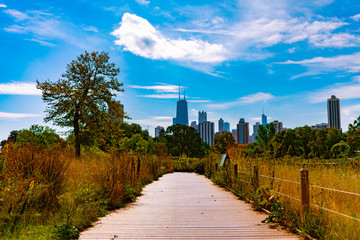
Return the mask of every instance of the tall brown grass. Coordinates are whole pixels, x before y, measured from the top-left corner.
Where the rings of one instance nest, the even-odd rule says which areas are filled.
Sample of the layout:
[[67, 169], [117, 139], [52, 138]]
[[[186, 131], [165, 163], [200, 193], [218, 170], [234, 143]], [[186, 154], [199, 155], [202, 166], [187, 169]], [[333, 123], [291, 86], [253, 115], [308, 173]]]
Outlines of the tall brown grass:
[[[271, 189], [273, 195], [278, 196], [281, 207], [278, 218], [291, 228], [297, 228], [302, 230], [303, 234], [308, 234], [321, 239], [360, 239], [360, 222], [320, 208], [315, 205], [359, 219], [360, 219], [360, 196], [353, 195], [331, 190], [321, 189], [311, 186], [310, 189], [310, 202], [312, 205], [309, 212], [305, 214], [302, 214], [300, 185], [294, 182], [300, 182], [300, 169], [304, 167], [308, 169], [309, 173], [309, 180], [311, 185], [323, 187], [356, 193], [360, 193], [360, 167], [346, 159], [334, 160], [306, 159], [286, 157], [282, 159], [263, 158], [259, 159], [247, 158], [241, 153], [241, 149], [237, 148], [229, 149], [230, 161], [226, 167], [218, 167], [217, 172], [214, 167], [220, 160], [220, 155], [213, 154], [208, 157], [205, 162], [205, 172], [215, 183], [229, 188], [240, 196], [255, 201], [256, 189], [253, 185], [254, 171], [254, 166], [258, 166], [260, 188], [267, 188]], [[234, 177], [233, 167], [236, 163], [239, 171], [238, 178]], [[274, 178], [289, 180], [293, 182], [283, 181]], [[291, 197], [284, 196], [285, 194]]]
[[62, 144], [57, 144], [50, 148], [40, 148], [31, 144], [20, 146], [8, 144], [0, 157], [0, 236], [6, 239], [31, 239], [36, 238], [32, 234], [34, 228], [46, 226], [44, 231], [51, 232], [51, 234], [43, 234], [40, 239], [68, 238], [66, 231], [76, 229], [81, 230], [91, 225], [99, 216], [103, 216], [107, 211], [115, 209], [135, 199], [141, 192], [142, 187], [167, 172], [172, 171], [171, 161], [165, 157], [160, 157], [153, 155], [138, 156], [130, 152], [115, 152], [105, 153], [94, 148], [84, 151], [82, 159], [73, 158], [73, 149], [67, 147]]

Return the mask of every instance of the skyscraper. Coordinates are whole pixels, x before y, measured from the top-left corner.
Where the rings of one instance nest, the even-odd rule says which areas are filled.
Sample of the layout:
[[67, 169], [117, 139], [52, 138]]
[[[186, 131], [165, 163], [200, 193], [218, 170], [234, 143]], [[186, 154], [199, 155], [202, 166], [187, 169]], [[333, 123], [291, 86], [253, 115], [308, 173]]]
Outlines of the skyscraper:
[[263, 112], [262, 117], [262, 125], [265, 126], [267, 125], [267, 117]]
[[275, 133], [279, 133], [279, 132], [283, 131], [283, 123], [278, 121], [279, 120], [275, 120], [271, 123], [273, 124], [275, 129]]
[[188, 108], [186, 99], [184, 93], [184, 99], [180, 99], [180, 85], [179, 87], [179, 100], [177, 101], [176, 116], [177, 117], [173, 118], [173, 125], [179, 124], [184, 125], [188, 125]]
[[214, 123], [209, 121], [205, 121], [201, 123], [199, 123], [199, 131], [202, 141], [210, 145], [211, 146], [213, 142], [214, 136]]
[[220, 134], [223, 130], [224, 132], [224, 121], [221, 117], [218, 122], [218, 131]]
[[224, 122], [224, 131], [226, 131], [230, 132], [230, 123], [228, 122]]
[[160, 126], [157, 126], [155, 129], [155, 137], [161, 136], [160, 135], [161, 130], [164, 130], [164, 128]]
[[238, 142], [237, 133], [237, 129], [232, 129], [231, 132], [236, 142], [237, 144]]
[[199, 124], [205, 121], [207, 121], [207, 113], [205, 111], [201, 111], [201, 113], [199, 110], [198, 117], [198, 122]]
[[237, 142], [240, 144], [248, 144], [249, 142], [249, 123], [247, 122], [245, 122], [244, 118], [241, 118], [238, 124], [237, 125]]
[[340, 109], [340, 100], [334, 95], [332, 95], [330, 99], [327, 100], [328, 119], [328, 123], [329, 127], [330, 128], [334, 127], [338, 129], [341, 129]]
[[258, 136], [258, 130], [260, 125], [259, 121], [258, 123], [257, 121], [255, 125], [253, 125], [253, 136], [252, 134], [253, 138], [253, 141], [256, 142], [256, 136]]
[[192, 121], [191, 123], [191, 127], [195, 128], [198, 132], [198, 127], [196, 123], [196, 121]]

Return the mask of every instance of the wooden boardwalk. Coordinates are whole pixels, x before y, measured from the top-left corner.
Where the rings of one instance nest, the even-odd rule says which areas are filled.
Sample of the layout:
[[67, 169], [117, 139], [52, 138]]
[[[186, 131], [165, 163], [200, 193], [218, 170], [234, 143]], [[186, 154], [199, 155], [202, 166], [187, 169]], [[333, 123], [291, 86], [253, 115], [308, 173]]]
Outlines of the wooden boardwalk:
[[298, 237], [285, 231], [279, 229], [277, 225], [260, 223], [268, 216], [266, 214], [253, 211], [250, 205], [236, 199], [234, 195], [216, 186], [209, 180], [203, 176], [192, 173], [174, 173], [165, 175], [157, 181], [149, 185], [143, 189], [143, 195], [137, 199], [136, 203], [129, 204], [126, 208], [120, 209], [106, 216], [96, 223], [94, 227], [82, 232], [80, 239], [84, 240], [95, 239], [210, 239], [298, 239]]

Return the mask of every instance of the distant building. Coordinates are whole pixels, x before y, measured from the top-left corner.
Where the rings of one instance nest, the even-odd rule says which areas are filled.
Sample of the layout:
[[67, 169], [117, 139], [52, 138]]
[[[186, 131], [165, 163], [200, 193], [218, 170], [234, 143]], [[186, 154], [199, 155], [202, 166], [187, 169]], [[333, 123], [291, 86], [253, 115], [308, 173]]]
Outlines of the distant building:
[[262, 125], [265, 126], [267, 125], [267, 117], [263, 112], [262, 117]]
[[245, 122], [244, 118], [241, 118], [238, 124], [237, 125], [237, 142], [240, 144], [248, 144], [249, 142], [249, 123], [247, 122]]
[[210, 145], [210, 147], [213, 143], [214, 135], [214, 123], [209, 121], [204, 121], [201, 123], [199, 123], [199, 130], [200, 136], [203, 142], [204, 142]]
[[177, 117], [173, 118], [173, 125], [179, 124], [184, 125], [188, 125], [188, 109], [187, 102], [184, 94], [184, 99], [180, 99], [180, 86], [179, 88], [179, 100], [177, 101], [176, 116]]
[[230, 123], [228, 122], [224, 122], [224, 131], [226, 131], [230, 132]]
[[232, 131], [231, 132], [236, 142], [237, 143], [238, 143], [237, 134], [237, 129], [232, 129]]
[[195, 128], [198, 132], [198, 124], [197, 126], [196, 121], [192, 121], [191, 123], [191, 127]]
[[250, 135], [249, 138], [249, 143], [253, 143], [256, 142], [256, 141], [253, 135]]
[[283, 131], [283, 123], [278, 121], [279, 120], [275, 120], [271, 123], [273, 124], [275, 129], [275, 133], [279, 133], [279, 132]]
[[220, 134], [223, 130], [224, 132], [224, 121], [221, 117], [218, 122], [218, 131]]
[[201, 111], [201, 113], [199, 110], [198, 117], [198, 122], [199, 124], [204, 122], [207, 121], [207, 113], [205, 111]]
[[328, 127], [330, 128], [334, 127], [338, 129], [341, 129], [340, 109], [340, 100], [334, 95], [332, 95], [330, 99], [327, 100], [328, 119]]
[[252, 136], [253, 138], [253, 142], [256, 142], [256, 136], [258, 136], [258, 131], [260, 124], [259, 122], [256, 122], [254, 126], [253, 124], [253, 132]]
[[322, 123], [320, 124], [316, 124], [315, 126], [311, 126], [312, 129], [323, 130], [328, 128], [328, 124], [326, 123]]
[[160, 126], [157, 126], [155, 129], [155, 137], [161, 136], [160, 135], [161, 130], [164, 130], [164, 128]]

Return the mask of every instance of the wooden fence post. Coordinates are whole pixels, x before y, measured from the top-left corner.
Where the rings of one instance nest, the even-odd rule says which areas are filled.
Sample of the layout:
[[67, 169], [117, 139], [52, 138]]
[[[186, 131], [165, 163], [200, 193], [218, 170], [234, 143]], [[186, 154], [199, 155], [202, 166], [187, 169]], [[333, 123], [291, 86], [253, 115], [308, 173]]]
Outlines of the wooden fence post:
[[309, 175], [308, 170], [303, 168], [303, 169], [300, 170], [301, 174], [301, 196], [303, 211], [303, 213], [307, 211], [308, 211], [310, 204], [309, 184]]
[[236, 179], [238, 176], [238, 168], [237, 164], [234, 164], [234, 178]]
[[256, 165], [254, 165], [254, 172], [253, 185], [255, 192], [259, 187], [259, 177], [258, 166]]

